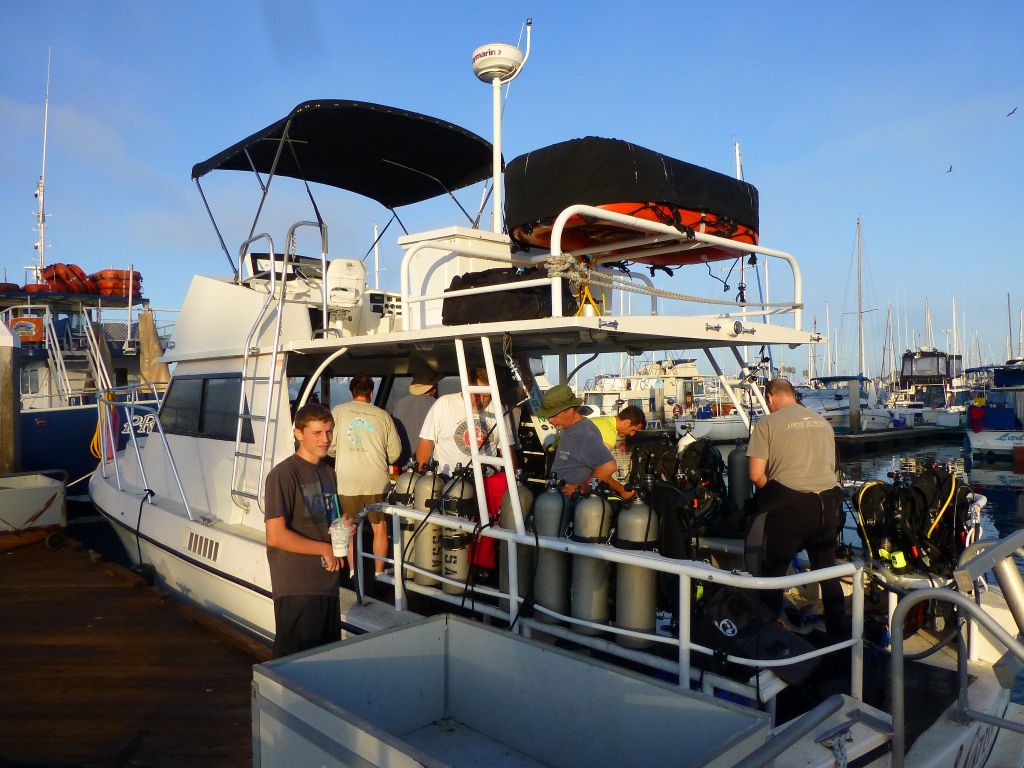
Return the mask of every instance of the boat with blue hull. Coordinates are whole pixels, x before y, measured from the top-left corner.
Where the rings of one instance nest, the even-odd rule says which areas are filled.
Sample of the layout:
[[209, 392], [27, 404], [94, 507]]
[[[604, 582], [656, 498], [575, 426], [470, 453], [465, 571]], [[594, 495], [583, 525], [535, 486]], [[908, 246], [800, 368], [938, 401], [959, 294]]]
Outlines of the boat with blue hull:
[[965, 447], [972, 461], [993, 462], [1003, 462], [1014, 461], [1015, 449], [1024, 449], [1024, 360], [1015, 359], [1001, 365], [970, 369], [966, 373], [980, 382], [967, 409], [967, 429], [965, 433]]
[[[75, 264], [47, 263], [46, 154], [48, 123], [48, 75], [43, 136], [42, 170], [35, 193], [37, 201], [35, 259], [25, 270], [25, 283], [0, 282], [0, 321], [19, 341], [16, 353], [16, 375], [20, 396], [20, 468], [25, 471], [58, 468], [69, 473], [69, 488], [85, 489], [81, 484], [95, 467], [100, 455], [97, 409], [104, 392], [116, 399], [141, 396], [155, 403], [169, 375], [166, 365], [157, 362], [174, 324], [165, 318], [157, 320], [142, 292], [142, 276], [130, 266], [126, 270], [107, 269], [88, 274]], [[142, 418], [120, 428], [107, 442], [122, 450], [130, 435], [144, 436], [153, 425]]]

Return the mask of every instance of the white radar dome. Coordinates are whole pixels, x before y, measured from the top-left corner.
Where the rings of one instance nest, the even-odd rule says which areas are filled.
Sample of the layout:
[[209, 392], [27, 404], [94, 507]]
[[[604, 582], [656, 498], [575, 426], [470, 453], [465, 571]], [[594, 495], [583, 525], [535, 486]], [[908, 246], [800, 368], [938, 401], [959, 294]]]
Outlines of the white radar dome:
[[472, 67], [475, 74], [479, 79], [485, 82], [491, 82], [496, 78], [503, 79], [515, 73], [523, 63], [524, 57], [521, 51], [514, 46], [501, 43], [481, 45], [472, 52]]

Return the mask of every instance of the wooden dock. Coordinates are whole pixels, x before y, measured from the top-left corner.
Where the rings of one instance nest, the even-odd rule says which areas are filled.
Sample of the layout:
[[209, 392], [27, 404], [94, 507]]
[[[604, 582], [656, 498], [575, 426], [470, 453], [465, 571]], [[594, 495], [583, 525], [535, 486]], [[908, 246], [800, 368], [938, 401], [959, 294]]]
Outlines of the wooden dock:
[[172, 602], [126, 568], [102, 562], [76, 542], [46, 542], [45, 531], [0, 537], [0, 723], [0, 768], [11, 766], [238, 766], [251, 764], [251, 666], [270, 657], [268, 648], [201, 614]]
[[964, 428], [925, 425], [873, 432], [865, 432], [858, 434], [836, 434], [836, 441], [841, 453], [855, 453], [869, 451], [888, 450], [891, 446], [931, 442], [945, 442], [956, 443], [963, 440]]

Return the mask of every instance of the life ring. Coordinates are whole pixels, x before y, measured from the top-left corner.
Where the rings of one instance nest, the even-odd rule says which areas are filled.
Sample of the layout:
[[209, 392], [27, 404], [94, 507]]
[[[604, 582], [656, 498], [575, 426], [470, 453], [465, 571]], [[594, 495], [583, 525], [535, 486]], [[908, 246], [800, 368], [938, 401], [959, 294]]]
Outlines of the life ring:
[[71, 292], [71, 288], [58, 272], [58, 267], [63, 268], [64, 265], [55, 263], [43, 268], [40, 272], [40, 280], [47, 285], [50, 291], [62, 293]]
[[[656, 203], [625, 202], [599, 205], [594, 207], [648, 221], [669, 225], [682, 230], [687, 229], [756, 246], [758, 239], [757, 231], [706, 211], [687, 210]], [[561, 245], [562, 251], [609, 251], [609, 255], [619, 256], [627, 260], [635, 248], [614, 249], [613, 244], [638, 237], [637, 231], [611, 222], [591, 219], [576, 215], [569, 218], [563, 230]], [[665, 266], [678, 266], [734, 258], [744, 252], [737, 249], [698, 243], [669, 253], [635, 258], [635, 262]], [[511, 235], [514, 240], [545, 249], [550, 248], [554, 218], [547, 218], [514, 228]]]
[[66, 264], [56, 262], [53, 266], [57, 277], [65, 284], [68, 292], [81, 292], [82, 287], [75, 274]]
[[125, 281], [130, 280], [134, 282], [141, 282], [142, 276], [140, 272], [136, 271], [110, 269], [102, 270], [91, 275], [94, 279], [115, 280]]
[[674, 418], [678, 418], [682, 415], [683, 411], [683, 407], [678, 403], [673, 406], [672, 414]]
[[94, 294], [99, 290], [94, 281], [91, 280], [78, 265], [72, 264], [66, 264], [67, 268], [74, 278], [78, 292]]

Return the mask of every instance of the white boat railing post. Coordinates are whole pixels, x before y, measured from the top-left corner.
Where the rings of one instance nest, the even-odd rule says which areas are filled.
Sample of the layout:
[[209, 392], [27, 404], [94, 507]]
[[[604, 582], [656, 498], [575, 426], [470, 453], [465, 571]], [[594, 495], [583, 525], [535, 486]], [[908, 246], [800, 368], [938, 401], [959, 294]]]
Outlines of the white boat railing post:
[[853, 577], [851, 604], [851, 633], [854, 644], [851, 649], [851, 697], [859, 701], [863, 701], [864, 655], [863, 633], [864, 623], [864, 566], [860, 563], [856, 563], [857, 569]]
[[679, 591], [678, 636], [679, 686], [688, 689], [690, 684], [690, 667], [691, 661], [690, 656], [692, 616], [691, 611], [691, 577], [684, 572], [679, 574]]

